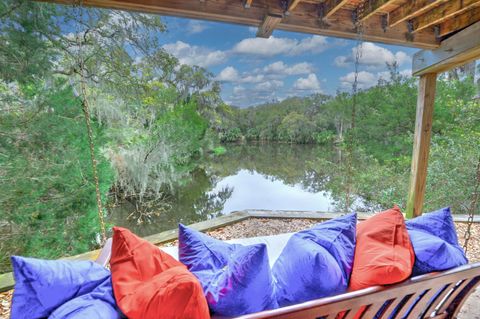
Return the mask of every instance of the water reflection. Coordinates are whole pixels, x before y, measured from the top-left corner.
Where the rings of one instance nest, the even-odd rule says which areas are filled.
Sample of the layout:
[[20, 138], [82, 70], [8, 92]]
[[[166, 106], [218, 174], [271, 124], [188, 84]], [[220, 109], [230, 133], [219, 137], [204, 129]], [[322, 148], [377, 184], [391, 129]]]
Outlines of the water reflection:
[[233, 211], [246, 209], [338, 211], [341, 198], [331, 194], [332, 182], [343, 173], [335, 171], [335, 165], [326, 166], [318, 165], [323, 161], [330, 163], [338, 161], [335, 149], [309, 145], [266, 144], [268, 145], [228, 145], [226, 155], [209, 159], [197, 170], [192, 175], [191, 180], [176, 188], [170, 202], [171, 208], [151, 217], [149, 223], [138, 224], [135, 218], [127, 218], [136, 209], [132, 203], [123, 203], [110, 210], [110, 223], [126, 227], [143, 236], [174, 228], [180, 222], [187, 224], [216, 217]]
[[272, 176], [266, 176], [254, 171], [242, 169], [234, 175], [222, 179], [212, 191], [214, 193], [223, 188], [228, 187], [232, 188], [231, 196], [225, 202], [221, 213], [228, 213], [234, 211], [248, 209], [287, 210], [311, 210], [330, 211], [334, 208], [334, 204], [333, 200], [328, 192], [310, 192], [300, 183], [290, 185]]

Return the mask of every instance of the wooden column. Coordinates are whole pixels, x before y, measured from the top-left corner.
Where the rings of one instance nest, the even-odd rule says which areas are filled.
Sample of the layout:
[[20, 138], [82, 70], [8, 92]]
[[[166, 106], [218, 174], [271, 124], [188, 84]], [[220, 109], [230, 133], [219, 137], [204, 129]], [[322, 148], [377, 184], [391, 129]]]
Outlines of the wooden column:
[[428, 73], [421, 76], [419, 80], [415, 129], [410, 181], [410, 185], [408, 195], [406, 214], [408, 219], [422, 214], [426, 184], [428, 162], [431, 134], [437, 73]]

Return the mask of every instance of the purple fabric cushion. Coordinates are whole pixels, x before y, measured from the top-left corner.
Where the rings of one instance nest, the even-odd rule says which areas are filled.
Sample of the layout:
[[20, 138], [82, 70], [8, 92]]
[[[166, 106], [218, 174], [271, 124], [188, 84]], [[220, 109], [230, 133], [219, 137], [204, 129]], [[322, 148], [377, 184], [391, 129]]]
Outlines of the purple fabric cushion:
[[355, 249], [356, 229], [357, 218], [356, 214], [350, 214], [318, 224], [312, 228], [296, 233], [290, 239], [271, 270], [275, 280], [277, 300], [280, 306], [285, 306], [346, 292], [352, 268]]
[[[14, 292], [12, 301], [11, 318], [16, 319], [26, 318], [30, 319], [45, 318], [49, 317], [55, 310], [69, 301], [82, 296], [84, 300], [100, 300], [109, 299], [111, 307], [115, 307], [110, 280], [110, 272], [102, 266], [90, 261], [77, 261], [45, 260], [15, 256], [11, 257], [15, 281]], [[102, 318], [118, 318], [118, 316], [102, 316]], [[102, 295], [102, 299], [96, 299], [100, 294]], [[58, 315], [53, 318], [64, 318]]]
[[218, 240], [180, 224], [179, 229], [179, 258], [198, 279], [202, 285], [210, 309], [216, 314], [226, 316], [237, 316], [269, 309], [273, 309], [278, 307], [274, 293], [274, 288], [265, 244], [249, 245], [231, 244]]
[[466, 264], [468, 261], [462, 248], [459, 244], [455, 227], [449, 206], [436, 211], [428, 213], [410, 220], [406, 222], [407, 229], [411, 239], [415, 254], [415, 262], [413, 270], [413, 276], [419, 275], [432, 272], [445, 270]]

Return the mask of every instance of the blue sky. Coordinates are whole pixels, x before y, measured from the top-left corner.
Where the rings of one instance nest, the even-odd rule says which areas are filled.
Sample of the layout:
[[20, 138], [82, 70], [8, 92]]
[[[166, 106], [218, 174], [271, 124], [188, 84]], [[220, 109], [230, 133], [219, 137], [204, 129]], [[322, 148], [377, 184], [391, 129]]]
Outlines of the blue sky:
[[[209, 70], [222, 85], [222, 96], [225, 102], [236, 106], [245, 107], [264, 103], [275, 99], [280, 100], [290, 96], [302, 96], [318, 93], [334, 95], [338, 90], [351, 90], [351, 84], [353, 80], [354, 60], [357, 45], [356, 41], [275, 30], [271, 39], [255, 38], [256, 28], [252, 27], [214, 22], [168, 17], [164, 17], [169, 32], [160, 36], [163, 47], [178, 58], [182, 63], [201, 66]], [[397, 61], [401, 73], [409, 76], [411, 67], [411, 57], [418, 49], [365, 42], [362, 47], [362, 54], [359, 78], [359, 86], [364, 89], [376, 84], [379, 78], [389, 79], [385, 62]]]

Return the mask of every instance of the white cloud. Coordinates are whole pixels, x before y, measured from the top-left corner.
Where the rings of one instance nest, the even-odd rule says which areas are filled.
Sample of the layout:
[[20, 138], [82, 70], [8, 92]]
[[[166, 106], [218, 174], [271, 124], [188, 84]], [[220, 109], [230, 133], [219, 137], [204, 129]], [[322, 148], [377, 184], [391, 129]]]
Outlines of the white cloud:
[[262, 38], [250, 38], [244, 39], [239, 42], [233, 47], [232, 52], [240, 54], [248, 54], [268, 57], [281, 54], [292, 55], [297, 55], [305, 53], [318, 53], [327, 49], [329, 45], [325, 37], [315, 35], [311, 37], [306, 38], [300, 41], [295, 39], [270, 37], [266, 39]]
[[216, 80], [219, 81], [230, 82], [234, 82], [239, 80], [239, 76], [238, 72], [235, 68], [231, 66], [227, 66], [216, 76]]
[[207, 67], [220, 64], [226, 61], [227, 55], [224, 51], [216, 50], [217, 51], [212, 51], [206, 48], [189, 44], [181, 41], [174, 42], [176, 43], [165, 44], [163, 47], [167, 52], [173, 55], [179, 59], [180, 63], [184, 64], [193, 65], [197, 65], [203, 67]]
[[[360, 71], [358, 74], [357, 80], [358, 88], [361, 89], [365, 89], [375, 85], [378, 81], [379, 76], [378, 74], [374, 74], [370, 72], [364, 71]], [[355, 80], [355, 72], [351, 72], [346, 75], [341, 77], [340, 79], [341, 87], [344, 89], [351, 89], [353, 84]]]
[[321, 91], [320, 84], [320, 83], [317, 77], [314, 73], [310, 73], [306, 78], [298, 78], [295, 82], [293, 87], [297, 90], [319, 92]]
[[314, 67], [309, 63], [303, 62], [295, 64], [291, 66], [286, 65], [283, 61], [278, 61], [265, 66], [262, 70], [265, 74], [280, 75], [291, 75], [308, 74], [313, 72]]
[[[383, 71], [374, 73], [366, 71], [360, 71], [358, 74], [358, 88], [364, 90], [362, 89], [367, 89], [377, 84], [378, 84], [379, 80], [390, 81], [391, 79], [391, 75], [389, 71]], [[351, 90], [355, 77], [355, 73], [350, 71], [347, 75], [340, 77], [340, 87], [345, 90]], [[400, 76], [405, 77], [412, 77], [411, 69], [405, 69], [398, 72]]]
[[187, 25], [186, 29], [188, 34], [195, 34], [200, 33], [209, 28], [207, 24], [205, 22], [196, 20], [190, 20]]
[[266, 92], [275, 90], [281, 87], [283, 87], [284, 83], [283, 81], [277, 80], [270, 80], [272, 81], [268, 81], [260, 83], [254, 87], [254, 89], [255, 91]]
[[403, 51], [398, 51], [395, 53], [387, 49], [370, 42], [366, 42], [361, 45], [357, 46], [353, 48], [351, 54], [347, 56], [339, 56], [335, 58], [334, 63], [336, 66], [343, 67], [347, 67], [354, 63], [356, 59], [356, 55], [358, 50], [360, 49], [360, 58], [359, 62], [364, 65], [368, 68], [381, 68], [385, 67], [387, 63], [391, 64], [396, 61], [399, 65], [403, 65], [411, 61], [411, 57]]
[[286, 77], [293, 75], [309, 74], [314, 71], [314, 67], [309, 63], [303, 62], [292, 65], [288, 65], [281, 61], [276, 61], [262, 68], [257, 68], [250, 72], [244, 72], [241, 74], [232, 66], [225, 67], [215, 78], [218, 81], [240, 83], [259, 83], [267, 81], [279, 81]]

